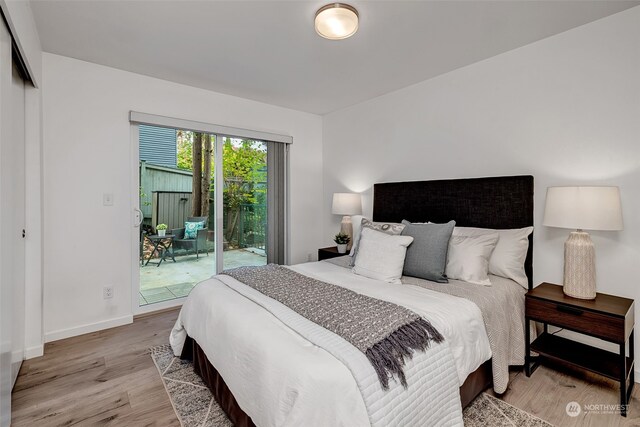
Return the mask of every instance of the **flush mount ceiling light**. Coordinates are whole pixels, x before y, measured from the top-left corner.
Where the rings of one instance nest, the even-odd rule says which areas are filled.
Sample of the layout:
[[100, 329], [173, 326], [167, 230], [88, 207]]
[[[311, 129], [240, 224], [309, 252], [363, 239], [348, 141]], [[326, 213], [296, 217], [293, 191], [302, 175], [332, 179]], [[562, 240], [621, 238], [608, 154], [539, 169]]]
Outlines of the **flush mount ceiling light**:
[[317, 33], [323, 37], [332, 40], [338, 40], [345, 39], [355, 34], [358, 29], [358, 20], [359, 18], [357, 10], [352, 6], [342, 3], [332, 3], [324, 6], [316, 12], [315, 21], [315, 28]]

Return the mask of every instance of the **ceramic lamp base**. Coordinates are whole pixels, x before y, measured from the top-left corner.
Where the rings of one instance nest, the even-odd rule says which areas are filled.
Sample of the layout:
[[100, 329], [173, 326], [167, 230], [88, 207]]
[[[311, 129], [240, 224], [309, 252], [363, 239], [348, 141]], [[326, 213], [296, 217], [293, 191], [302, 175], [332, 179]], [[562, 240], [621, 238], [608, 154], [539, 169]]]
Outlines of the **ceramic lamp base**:
[[351, 249], [353, 241], [353, 229], [352, 225], [351, 218], [350, 216], [343, 216], [341, 223], [341, 228], [340, 232], [349, 236], [350, 240], [348, 244], [347, 245], [346, 249], [349, 250]]
[[564, 246], [564, 281], [563, 290], [566, 295], [574, 298], [585, 299], [595, 299], [596, 293], [595, 249], [592, 241], [588, 233], [581, 231], [576, 231], [571, 233]]

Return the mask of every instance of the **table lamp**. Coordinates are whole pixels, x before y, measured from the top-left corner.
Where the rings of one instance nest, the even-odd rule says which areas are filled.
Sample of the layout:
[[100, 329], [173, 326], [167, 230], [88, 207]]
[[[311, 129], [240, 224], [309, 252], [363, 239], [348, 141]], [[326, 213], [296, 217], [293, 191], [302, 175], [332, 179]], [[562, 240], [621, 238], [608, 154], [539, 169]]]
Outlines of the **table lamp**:
[[353, 243], [353, 230], [351, 220], [351, 215], [360, 215], [362, 212], [362, 206], [361, 195], [356, 193], [333, 193], [332, 214], [343, 215], [340, 232], [349, 235], [350, 240], [346, 250], [350, 250]]
[[611, 186], [568, 186], [564, 187], [549, 187], [547, 191], [543, 225], [551, 227], [574, 229], [564, 244], [564, 276], [563, 291], [568, 296], [581, 299], [594, 299], [596, 294], [595, 249], [589, 234], [582, 230], [597, 230], [614, 231], [623, 229], [623, 223], [619, 188]]

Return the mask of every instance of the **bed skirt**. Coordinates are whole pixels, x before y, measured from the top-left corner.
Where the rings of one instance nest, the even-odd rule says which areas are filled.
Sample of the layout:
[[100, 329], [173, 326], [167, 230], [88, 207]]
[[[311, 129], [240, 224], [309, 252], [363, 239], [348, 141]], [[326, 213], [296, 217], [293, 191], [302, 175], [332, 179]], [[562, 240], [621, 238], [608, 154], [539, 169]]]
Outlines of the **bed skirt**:
[[[209, 361], [204, 352], [195, 340], [187, 336], [180, 359], [193, 360], [194, 371], [200, 376], [211, 391], [215, 399], [232, 422], [237, 427], [255, 427], [255, 425], [249, 416], [241, 409], [233, 395], [221, 376]], [[476, 396], [491, 386], [492, 382], [491, 360], [488, 360], [468, 376], [464, 383], [460, 388], [461, 403], [463, 408], [470, 404]]]

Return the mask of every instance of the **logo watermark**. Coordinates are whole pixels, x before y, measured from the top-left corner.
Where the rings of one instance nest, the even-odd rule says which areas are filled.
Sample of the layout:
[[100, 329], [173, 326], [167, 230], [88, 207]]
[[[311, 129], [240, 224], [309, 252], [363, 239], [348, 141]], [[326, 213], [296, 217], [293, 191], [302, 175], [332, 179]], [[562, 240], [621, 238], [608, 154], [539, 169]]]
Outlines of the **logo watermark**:
[[571, 417], [575, 417], [579, 416], [582, 411], [581, 405], [578, 403], [574, 401], [570, 402], [566, 405], [566, 411], [567, 415]]
[[586, 414], [590, 413], [603, 414], [619, 414], [623, 411], [628, 411], [628, 405], [616, 404], [581, 404], [572, 400], [571, 402], [567, 403], [565, 410], [567, 415], [571, 417], [575, 417], [579, 416], [583, 412]]

